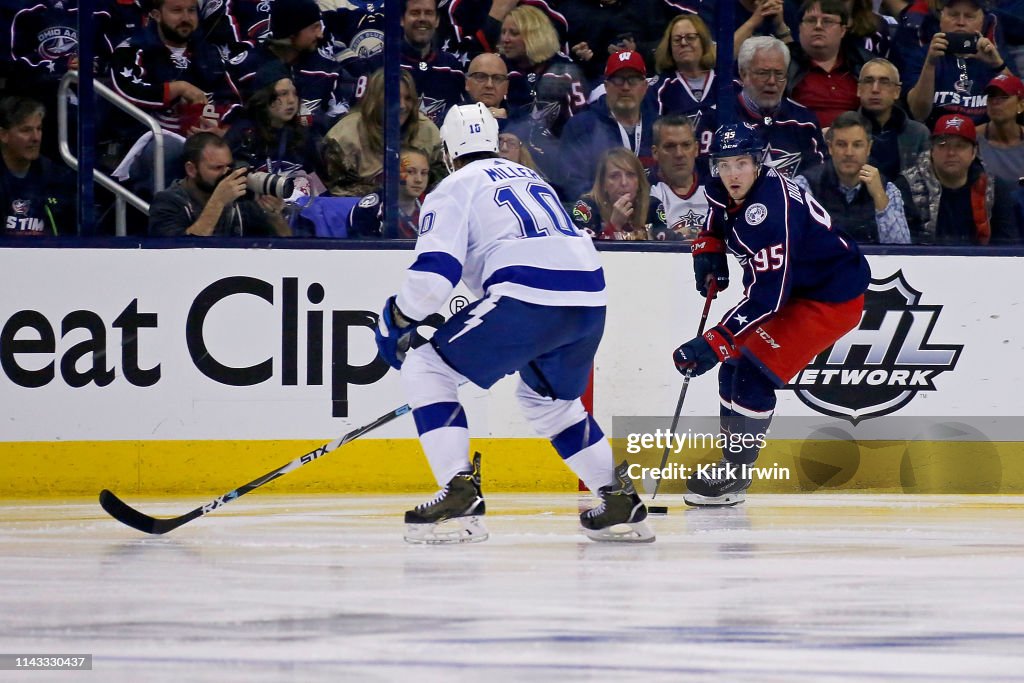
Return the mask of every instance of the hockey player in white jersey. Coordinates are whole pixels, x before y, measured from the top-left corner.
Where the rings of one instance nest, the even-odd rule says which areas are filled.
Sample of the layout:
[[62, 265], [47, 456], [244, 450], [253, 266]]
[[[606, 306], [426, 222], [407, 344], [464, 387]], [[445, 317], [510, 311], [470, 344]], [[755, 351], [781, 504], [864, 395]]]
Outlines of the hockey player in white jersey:
[[[400, 373], [425, 454], [441, 490], [434, 498], [406, 512], [406, 541], [432, 543], [481, 541], [487, 539], [478, 455], [470, 464], [468, 424], [456, 390], [466, 380], [486, 389], [507, 374], [518, 373], [517, 399], [535, 431], [548, 438], [568, 466], [600, 499], [600, 504], [580, 516], [584, 533], [593, 540], [648, 542], [655, 538], [645, 521], [646, 510], [625, 471], [625, 463], [615, 468], [609, 442], [580, 400], [603, 332], [606, 300], [604, 274], [591, 238], [577, 231], [551, 186], [530, 169], [498, 157], [498, 125], [485, 106], [477, 104], [452, 107], [441, 126], [442, 152], [451, 174], [428, 195], [422, 207], [415, 257], [398, 294], [387, 300], [376, 331], [380, 355]], [[461, 279], [479, 299], [461, 310], [437, 330], [429, 343], [409, 351], [409, 343], [418, 323], [441, 307]]]

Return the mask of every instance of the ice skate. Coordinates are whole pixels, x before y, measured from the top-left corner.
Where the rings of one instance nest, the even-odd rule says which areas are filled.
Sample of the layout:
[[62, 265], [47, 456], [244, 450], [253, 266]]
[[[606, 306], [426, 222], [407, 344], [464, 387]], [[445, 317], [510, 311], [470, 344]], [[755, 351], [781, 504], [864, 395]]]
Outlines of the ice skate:
[[408, 543], [439, 544], [448, 544], [481, 542], [487, 539], [489, 534], [481, 519], [485, 512], [485, 504], [481, 491], [480, 468], [480, 453], [475, 453], [472, 471], [458, 474], [432, 499], [405, 513], [406, 532], [404, 538]]
[[616, 481], [612, 485], [601, 487], [597, 493], [601, 500], [598, 506], [581, 514], [580, 521], [585, 535], [592, 540], [602, 542], [630, 542], [647, 543], [655, 541], [655, 535], [646, 522], [647, 511], [627, 474], [627, 464], [624, 460], [615, 470]]
[[745, 501], [745, 492], [752, 482], [750, 478], [742, 477], [742, 466], [727, 462], [724, 458], [717, 464], [699, 468], [691, 475], [687, 482], [687, 491], [684, 495], [684, 502], [688, 505], [696, 507], [717, 507], [738, 505]]

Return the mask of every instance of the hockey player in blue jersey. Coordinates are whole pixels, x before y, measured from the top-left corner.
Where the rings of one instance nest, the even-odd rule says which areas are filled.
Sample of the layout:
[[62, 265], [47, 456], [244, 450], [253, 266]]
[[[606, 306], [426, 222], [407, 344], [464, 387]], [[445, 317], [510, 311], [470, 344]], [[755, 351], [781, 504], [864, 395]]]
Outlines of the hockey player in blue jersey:
[[[434, 498], [406, 512], [406, 541], [431, 543], [483, 541], [487, 538], [478, 456], [470, 464], [468, 423], [456, 389], [467, 380], [486, 389], [507, 374], [518, 373], [517, 400], [534, 429], [550, 440], [567, 465], [601, 500], [597, 506], [581, 515], [582, 531], [596, 541], [650, 542], [655, 538], [644, 520], [648, 514], [626, 473], [626, 463], [615, 468], [609, 442], [580, 401], [604, 329], [606, 296], [603, 269], [590, 238], [576, 229], [551, 186], [531, 169], [498, 157], [498, 124], [482, 103], [452, 107], [440, 128], [444, 159], [452, 173], [428, 195], [422, 207], [415, 257], [399, 293], [388, 300], [378, 322], [377, 343], [382, 358], [398, 369], [426, 456], [441, 490]], [[409, 351], [409, 342], [419, 322], [440, 308], [460, 280], [479, 298], [439, 327], [429, 343]]]
[[672, 356], [679, 372], [700, 375], [722, 362], [719, 377], [721, 428], [728, 440], [718, 467], [699, 470], [688, 479], [685, 503], [696, 506], [734, 505], [743, 502], [751, 480], [745, 467], [754, 464], [776, 407], [776, 392], [821, 352], [860, 323], [870, 270], [853, 239], [832, 227], [830, 215], [811, 195], [764, 163], [767, 146], [760, 131], [743, 123], [722, 126], [715, 132], [710, 151], [714, 178], [706, 187], [710, 209], [704, 229], [692, 247], [697, 288], [704, 297], [713, 280], [721, 291], [729, 285], [726, 250], [738, 258], [743, 268], [743, 297], [712, 330], [681, 345]]

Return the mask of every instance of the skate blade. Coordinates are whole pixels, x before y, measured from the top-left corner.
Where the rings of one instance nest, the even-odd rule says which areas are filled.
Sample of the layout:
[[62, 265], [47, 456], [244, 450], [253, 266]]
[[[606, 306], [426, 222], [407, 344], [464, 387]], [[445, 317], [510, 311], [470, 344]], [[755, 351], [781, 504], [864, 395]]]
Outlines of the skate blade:
[[684, 502], [691, 507], [726, 507], [738, 505], [745, 501], [745, 493], [741, 492], [725, 494], [720, 496], [705, 496], [698, 494], [688, 492], [683, 495]]
[[406, 524], [404, 540], [412, 544], [454, 544], [484, 542], [489, 537], [489, 533], [479, 516], [469, 516], [456, 518], [437, 523], [417, 524]]
[[651, 543], [655, 541], [655, 535], [645, 521], [620, 524], [601, 529], [593, 530], [581, 527], [584, 534], [591, 540], [598, 542], [641, 543]]

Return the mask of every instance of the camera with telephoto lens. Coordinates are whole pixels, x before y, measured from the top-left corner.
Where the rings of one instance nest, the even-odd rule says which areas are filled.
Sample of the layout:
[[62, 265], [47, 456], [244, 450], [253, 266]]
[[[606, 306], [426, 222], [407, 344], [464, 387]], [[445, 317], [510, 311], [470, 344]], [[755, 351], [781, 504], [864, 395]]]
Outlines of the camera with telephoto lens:
[[979, 35], [967, 33], [950, 32], [945, 34], [948, 45], [947, 53], [957, 55], [976, 54], [978, 50]]
[[[246, 186], [248, 191], [258, 195], [268, 195], [287, 200], [294, 192], [295, 181], [290, 175], [255, 171], [250, 171], [246, 177]], [[248, 168], [249, 164], [243, 161], [236, 161], [233, 165], [233, 170], [240, 168]]]
[[250, 172], [247, 176], [247, 189], [256, 194], [261, 194], [274, 196], [283, 199], [288, 199], [294, 192], [294, 180], [289, 175], [264, 172]]

